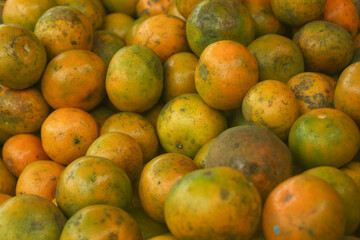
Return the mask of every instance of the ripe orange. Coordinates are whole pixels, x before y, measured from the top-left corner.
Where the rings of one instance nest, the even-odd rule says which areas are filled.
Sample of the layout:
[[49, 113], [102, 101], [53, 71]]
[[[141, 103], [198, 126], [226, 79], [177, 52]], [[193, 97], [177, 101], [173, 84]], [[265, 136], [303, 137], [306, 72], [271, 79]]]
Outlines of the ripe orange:
[[167, 14], [175, 16], [186, 22], [186, 18], [183, 17], [179, 12], [177, 8], [175, 3], [173, 3], [169, 8]]
[[146, 15], [151, 16], [162, 14], [164, 14], [168, 12], [168, 10], [173, 3], [173, 0], [138, 0], [136, 7], [136, 13], [138, 17], [141, 17]]
[[125, 40], [125, 36], [128, 30], [130, 29], [134, 22], [134, 19], [130, 16], [126, 14], [122, 13], [113, 13], [105, 16], [104, 19], [103, 27], [104, 29], [116, 34], [119, 37], [123, 40]]
[[188, 18], [195, 6], [201, 2], [201, 0], [174, 0], [174, 3], [176, 7], [179, 12], [185, 19]]
[[146, 15], [145, 15], [141, 17], [140, 17], [134, 21], [132, 25], [128, 30], [126, 33], [125, 38], [126, 45], [131, 45], [133, 43], [133, 39], [136, 32], [140, 24], [148, 18], [150, 17]]
[[195, 164], [198, 168], [205, 168], [205, 166], [209, 150], [211, 145], [215, 139], [216, 138], [214, 138], [202, 146], [196, 154], [193, 160]]

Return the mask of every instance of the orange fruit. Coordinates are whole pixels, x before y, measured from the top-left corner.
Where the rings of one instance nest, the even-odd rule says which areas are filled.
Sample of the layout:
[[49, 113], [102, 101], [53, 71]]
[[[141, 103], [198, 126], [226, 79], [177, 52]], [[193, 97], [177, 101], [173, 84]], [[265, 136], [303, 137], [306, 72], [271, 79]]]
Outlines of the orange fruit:
[[12, 196], [14, 196], [16, 187], [17, 179], [7, 168], [1, 157], [0, 158], [0, 193], [5, 194]]
[[0, 85], [0, 102], [2, 103], [0, 106], [0, 130], [6, 133], [11, 135], [23, 133], [32, 133], [40, 130], [41, 126], [43, 122], [49, 114], [50, 109], [40, 92], [34, 88], [30, 88], [22, 90], [12, 90]]
[[178, 239], [174, 237], [171, 233], [167, 233], [160, 235], [147, 239], [150, 240], [178, 240]]
[[269, 130], [279, 137], [281, 139], [285, 141], [288, 137], [289, 132], [293, 124], [299, 115], [299, 106], [296, 97], [289, 87], [285, 83], [275, 80], [265, 80], [252, 87], [246, 94], [242, 104], [242, 111], [244, 117], [249, 124], [255, 125]]
[[304, 62], [302, 54], [298, 46], [294, 42], [287, 38], [279, 35], [273, 34], [269, 34], [258, 38], [251, 43], [248, 47], [249, 51], [253, 54], [256, 59], [259, 66], [259, 81], [270, 80], [272, 79], [281, 81], [285, 83], [292, 77], [300, 73], [304, 72]]
[[325, 74], [321, 73], [317, 73], [319, 72], [316, 73], [320, 75], [324, 78], [330, 83], [331, 87], [332, 90], [335, 91], [336, 86], [338, 78], [336, 78], [333, 76], [329, 76]]
[[359, 112], [360, 104], [360, 97], [359, 93], [360, 89], [360, 82], [359, 78], [360, 74], [360, 62], [349, 65], [342, 73], [339, 78], [335, 91], [334, 102], [335, 108], [340, 110], [348, 114], [352, 119], [356, 121], [360, 127], [360, 110]]
[[13, 197], [10, 196], [10, 195], [2, 193], [0, 193], [0, 205], [3, 203], [7, 200]]
[[141, 114], [147, 120], [153, 125], [154, 129], [156, 129], [158, 116], [159, 116], [161, 111], [165, 104], [161, 101], [159, 101], [156, 105], [149, 110]]
[[170, 152], [183, 154], [191, 158], [195, 156], [198, 150], [205, 144], [212, 139], [216, 137], [227, 128], [227, 123], [223, 114], [207, 105], [198, 94], [184, 94], [173, 99], [166, 104], [159, 115], [157, 123], [157, 131], [160, 142], [165, 151]]
[[176, 8], [181, 15], [182, 16], [186, 19], [187, 18], [188, 18], [195, 6], [201, 2], [201, 0], [174, 0], [174, 4]]
[[114, 33], [106, 30], [100, 30], [94, 32], [94, 39], [93, 46], [91, 51], [98, 55], [104, 62], [107, 66], [108, 66], [114, 54], [121, 48], [125, 46], [125, 44], [123, 40]]
[[286, 240], [291, 239], [314, 240], [324, 239], [331, 240], [340, 240], [344, 234], [345, 224], [345, 214], [344, 205], [340, 196], [332, 186], [323, 180], [310, 175], [301, 174], [291, 178], [278, 185], [271, 193], [265, 203], [262, 218], [262, 225], [265, 236], [267, 240]]
[[140, 115], [135, 113], [129, 112], [121, 112], [113, 115], [106, 120], [101, 128], [100, 133], [102, 135], [109, 132], [121, 132], [127, 134], [136, 140], [142, 150], [144, 163], [148, 162], [150, 160], [156, 156], [158, 149], [158, 144], [159, 146], [157, 135], [155, 129], [150, 122]]
[[252, 42], [255, 36], [254, 22], [247, 8], [238, 0], [205, 0], [197, 4], [187, 19], [186, 28], [186, 34], [191, 50], [198, 56], [200, 56], [203, 50], [212, 43], [223, 40], [230, 40], [238, 42], [246, 46]]
[[103, 105], [101, 105], [97, 107], [90, 112], [89, 112], [94, 119], [96, 121], [99, 132], [104, 122], [111, 116], [116, 113], [116, 111]]
[[0, 67], [0, 84], [11, 89], [25, 89], [35, 84], [40, 78], [46, 66], [47, 58], [44, 47], [37, 37], [29, 30], [21, 26], [5, 24], [0, 24], [0, 44], [2, 47], [0, 51], [0, 65], [4, 67]]
[[215, 139], [213, 139], [211, 140], [202, 146], [196, 154], [193, 160], [195, 164], [198, 168], [205, 168], [205, 166], [209, 150], [211, 145]]
[[138, 0], [136, 7], [136, 13], [138, 17], [145, 16], [143, 15], [153, 16], [155, 15], [164, 14], [168, 12], [168, 10], [173, 3], [173, 0]]
[[132, 25], [128, 30], [126, 33], [125, 38], [126, 45], [131, 45], [133, 43], [133, 39], [136, 32], [140, 24], [146, 20], [150, 16], [145, 15], [141, 17], [140, 17], [134, 21]]
[[35, 161], [27, 166], [21, 173], [17, 182], [16, 191], [16, 195], [31, 194], [37, 195], [41, 197], [45, 198], [51, 201], [55, 198], [55, 193], [58, 180], [61, 173], [65, 167], [52, 161]]
[[80, 109], [74, 108], [59, 108], [51, 113], [44, 122], [41, 128], [41, 136], [43, 148], [48, 156], [54, 161], [63, 165], [67, 165], [79, 157], [84, 156], [88, 148], [91, 144], [98, 136], [97, 124], [90, 114]]
[[131, 27], [134, 22], [134, 19], [130, 16], [126, 14], [122, 13], [113, 13], [105, 16], [104, 19], [103, 27], [104, 29], [114, 33], [118, 36], [123, 40], [125, 39], [125, 36], [127, 32]]
[[346, 217], [345, 234], [350, 235], [354, 233], [360, 223], [360, 207], [359, 203], [360, 195], [360, 189], [352, 179], [344, 173], [338, 169], [333, 167], [324, 166], [320, 167], [313, 168], [304, 172], [304, 174], [308, 174], [319, 178], [325, 181], [335, 188], [342, 200], [344, 204], [345, 208], [345, 219]]
[[326, 2], [326, 0], [305, 0], [307, 1], [301, 0], [271, 0], [271, 7], [274, 14], [276, 18], [287, 25], [293, 26], [297, 27], [303, 25], [308, 22], [316, 20], [322, 15]]
[[107, 158], [123, 168], [123, 169], [128, 176], [132, 182], [141, 172], [143, 163], [143, 156], [142, 151], [139, 145], [133, 138], [128, 135], [124, 133], [118, 132], [110, 132], [102, 135], [97, 138], [89, 147], [86, 153], [86, 156], [90, 156]]
[[295, 122], [290, 131], [289, 138], [289, 147], [296, 161], [304, 167], [308, 169], [309, 168], [320, 166], [327, 166], [340, 167], [351, 161], [358, 151], [360, 146], [360, 135], [358, 127], [355, 123], [349, 116], [337, 109], [321, 108], [309, 111], [298, 118]]
[[195, 69], [198, 62], [198, 58], [194, 54], [186, 52], [179, 52], [181, 53], [176, 53], [167, 59], [163, 65], [164, 75], [164, 86], [162, 95], [162, 99], [167, 102], [173, 98], [187, 93], [196, 93], [195, 83], [194, 79]]
[[305, 66], [305, 71], [310, 72], [321, 72], [327, 74], [332, 74], [340, 72], [350, 63], [353, 55], [353, 43], [351, 35], [343, 28], [331, 22], [325, 21], [314, 21], [305, 25], [297, 31], [293, 37], [293, 41], [298, 45], [303, 54]]
[[342, 27], [348, 31], [352, 36], [354, 39], [358, 31], [359, 21], [359, 17], [356, 6], [355, 5], [352, 0], [327, 0], [326, 3], [323, 14], [323, 18], [324, 20], [332, 22]]
[[56, 6], [46, 11], [38, 20], [33, 31], [43, 44], [46, 50], [48, 58], [50, 59], [63, 52], [74, 49], [91, 50], [93, 42], [93, 31], [92, 24], [88, 18], [80, 11], [74, 8], [66, 6]]
[[119, 166], [109, 159], [98, 157], [85, 156], [77, 159], [67, 166], [62, 173], [59, 178], [56, 193], [56, 201], [59, 207], [67, 217], [70, 217], [82, 208], [92, 205], [99, 204], [106, 204], [121, 208], [127, 208], [130, 204], [132, 192], [132, 187], [129, 179], [124, 170]]
[[220, 240], [231, 239], [237, 240], [244, 239], [249, 239], [255, 232], [261, 219], [261, 200], [260, 195], [256, 188], [243, 174], [236, 170], [229, 167], [216, 167], [218, 168], [203, 169], [194, 171], [186, 175], [182, 178], [173, 186], [168, 195], [165, 202], [165, 216], [166, 222], [172, 234], [179, 239], [197, 239], [201, 240], [210, 239], [216, 239]]
[[306, 72], [295, 75], [286, 83], [295, 95], [300, 109], [300, 114], [303, 114], [313, 109], [324, 108], [332, 108], [334, 104], [334, 92], [335, 90], [329, 81], [321, 75], [317, 73], [309, 72]]
[[164, 206], [167, 195], [174, 184], [185, 175], [197, 169], [197, 168], [191, 159], [181, 154], [173, 153], [166, 153], [156, 157], [147, 163], [141, 173], [139, 184], [139, 195], [142, 207], [147, 214], [152, 218], [157, 221], [165, 223]]
[[34, 1], [26, 0], [7, 0], [3, 10], [2, 19], [3, 23], [8, 24], [13, 24], [25, 27], [26, 28], [31, 31], [33, 31], [37, 21], [44, 12], [49, 9], [57, 5], [57, 0], [38, 0]]
[[169, 8], [167, 13], [168, 15], [172, 15], [177, 17], [186, 22], [186, 18], [183, 17], [179, 12], [177, 8], [175, 3], [173, 3]]
[[255, 58], [246, 47], [239, 43], [228, 40], [224, 40], [213, 43], [206, 47], [201, 55], [195, 71], [195, 85], [197, 91], [201, 97], [209, 106], [219, 110], [227, 110], [236, 108], [241, 106], [244, 97], [247, 91], [258, 82], [258, 65]]
[[2, 152], [4, 162], [11, 173], [18, 177], [19, 177], [23, 170], [31, 163], [40, 160], [48, 160], [49, 158], [42, 147], [42, 143], [40, 138], [34, 135], [30, 134], [18, 134], [9, 138], [5, 143], [3, 147]]
[[153, 107], [160, 98], [163, 87], [163, 75], [161, 61], [151, 49], [145, 46], [136, 45], [132, 45], [123, 48], [116, 52], [109, 65], [106, 78], [106, 91], [110, 100], [119, 111], [143, 112]]
[[12, 198], [0, 205], [0, 239], [7, 240], [13, 239], [20, 240], [58, 240], [64, 225], [65, 225], [66, 219], [63, 214], [51, 201], [35, 195], [23, 195], [21, 196], [17, 196]]
[[360, 190], [360, 162], [359, 162], [352, 161], [345, 165], [341, 168], [339, 169], [342, 171], [346, 174], [351, 178], [352, 178], [357, 185]]
[[185, 22], [178, 18], [171, 15], [160, 14], [155, 16], [150, 17], [143, 22], [138, 26], [133, 38], [132, 43], [134, 44], [138, 44], [149, 47], [151, 49], [155, 52], [162, 62], [164, 62], [172, 55], [176, 53], [181, 52], [188, 51], [189, 48], [186, 37], [186, 26]]
[[139, 227], [132, 216], [121, 208], [103, 204], [84, 207], [77, 212], [69, 219], [65, 225], [59, 240], [91, 239], [98, 239], [121, 240], [140, 240], [142, 239]]

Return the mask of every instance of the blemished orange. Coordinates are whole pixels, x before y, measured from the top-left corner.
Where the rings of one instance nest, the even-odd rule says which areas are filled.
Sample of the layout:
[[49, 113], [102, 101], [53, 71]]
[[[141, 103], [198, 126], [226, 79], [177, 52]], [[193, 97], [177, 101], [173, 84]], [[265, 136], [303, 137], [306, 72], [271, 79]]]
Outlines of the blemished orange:
[[171, 0], [138, 0], [136, 7], [136, 13], [138, 17], [144, 16], [145, 15], [152, 16], [162, 14], [164, 14], [168, 12], [168, 10], [173, 3], [175, 1]]
[[126, 33], [125, 38], [126, 45], [131, 45], [133, 41], [133, 38], [140, 24], [148, 18], [150, 17], [146, 15], [145, 15], [141, 17], [140, 17], [134, 21], [132, 25], [128, 30]]
[[35, 34], [43, 44], [47, 53], [48, 59], [50, 59], [63, 52], [74, 49], [91, 50], [93, 42], [93, 29], [90, 20], [82, 13], [78, 10], [74, 8], [66, 6], [56, 6], [48, 10], [40, 17], [35, 26], [34, 31]]
[[96, 122], [90, 114], [78, 108], [59, 108], [51, 113], [44, 122], [41, 128], [41, 136], [43, 148], [49, 157], [56, 162], [63, 165], [67, 165], [79, 157], [84, 156], [88, 148], [91, 144], [98, 136], [98, 130]]
[[238, 42], [227, 40], [223, 40], [211, 44], [205, 48], [201, 55], [195, 71], [195, 86], [198, 93], [205, 102], [210, 106], [219, 110], [228, 110], [240, 107], [244, 97], [248, 90], [258, 82], [259, 73], [258, 66], [256, 59], [246, 47]]
[[4, 162], [11, 173], [18, 177], [19, 177], [22, 172], [30, 163], [41, 160], [48, 160], [49, 158], [42, 147], [42, 143], [40, 138], [34, 135], [30, 134], [18, 134], [9, 138], [5, 143], [2, 150], [2, 154]]
[[202, 146], [196, 154], [193, 160], [195, 164], [199, 169], [204, 168], [205, 168], [205, 166], [209, 150], [209, 149], [211, 145], [215, 139], [216, 138], [214, 138]]
[[148, 18], [138, 26], [133, 38], [133, 44], [139, 44], [148, 47], [154, 51], [161, 60], [163, 63], [172, 55], [179, 52], [190, 51], [186, 36], [186, 25], [184, 21], [174, 16], [170, 15], [163, 14], [159, 14]]
[[114, 33], [107, 30], [100, 30], [94, 32], [94, 37], [93, 46], [91, 51], [98, 55], [104, 62], [107, 66], [108, 66], [114, 54], [121, 48], [125, 46], [125, 42], [117, 35]]
[[142, 207], [147, 214], [152, 218], [157, 221], [165, 223], [164, 208], [165, 201], [169, 191], [175, 183], [185, 175], [197, 169], [196, 165], [193, 162], [193, 160], [181, 154], [173, 153], [168, 153], [157, 156], [145, 165], [140, 177], [139, 186], [139, 195]]
[[16, 187], [17, 179], [7, 168], [1, 157], [0, 158], [0, 193], [6, 194], [12, 196], [14, 196]]
[[262, 219], [262, 226], [266, 240], [287, 240], [291, 239], [314, 240], [324, 239], [331, 240], [340, 240], [344, 234], [345, 226], [345, 208], [341, 198], [334, 188], [329, 184], [323, 180], [313, 176], [302, 174], [293, 177], [281, 183], [271, 193], [264, 204]]
[[58, 179], [65, 167], [53, 161], [35, 161], [27, 166], [22, 172], [19, 177], [17, 182], [16, 191], [16, 195], [30, 194], [37, 195], [41, 197], [45, 198], [51, 201], [55, 198], [55, 193]]
[[126, 14], [122, 13], [112, 13], [105, 16], [104, 19], [103, 27], [104, 29], [114, 33], [118, 36], [123, 40], [125, 40], [126, 32], [130, 29], [134, 22], [134, 19], [130, 16]]

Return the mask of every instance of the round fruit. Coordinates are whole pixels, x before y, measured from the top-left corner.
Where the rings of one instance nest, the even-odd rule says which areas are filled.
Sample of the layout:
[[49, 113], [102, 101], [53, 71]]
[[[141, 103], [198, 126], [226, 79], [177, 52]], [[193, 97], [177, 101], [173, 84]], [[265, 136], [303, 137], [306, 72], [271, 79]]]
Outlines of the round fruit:
[[105, 16], [104, 21], [103, 28], [108, 31], [109, 31], [115, 34], [123, 40], [125, 39], [125, 36], [128, 30], [130, 29], [134, 22], [134, 19], [130, 16], [126, 14], [120, 13], [113, 13]]
[[236, 170], [228, 167], [216, 167], [218, 168], [204, 169], [195, 171], [186, 175], [173, 186], [166, 199], [165, 206], [165, 216], [166, 222], [172, 234], [179, 239], [195, 239], [202, 240], [215, 239], [219, 240], [232, 239], [236, 240], [245, 239], [249, 239], [255, 232], [261, 219], [261, 199], [259, 193], [255, 187], [243, 174]]
[[111, 32], [106, 30], [101, 30], [94, 32], [94, 40], [93, 44], [92, 51], [93, 52], [99, 56], [104, 62], [107, 66], [108, 66], [114, 54], [121, 48], [125, 46], [125, 44], [123, 40], [114, 33]]
[[14, 196], [16, 187], [17, 179], [7, 168], [0, 156], [0, 193], [6, 194], [12, 196]]
[[180, 14], [186, 19], [191, 13], [195, 6], [201, 2], [201, 0], [174, 0], [175, 5]]
[[138, 17], [141, 17], [146, 15], [149, 16], [153, 16], [167, 13], [169, 8], [173, 4], [173, 0], [138, 0], [136, 7], [136, 13]]
[[198, 168], [205, 168], [206, 163], [209, 150], [211, 145], [215, 139], [212, 139], [207, 143], [202, 146], [196, 154], [193, 160], [195, 164]]
[[175, 16], [179, 18], [185, 22], [186, 22], [186, 18], [185, 18], [181, 15], [176, 7], [175, 3], [173, 3], [169, 8], [168, 12], [167, 13], [167, 14]]
[[131, 45], [133, 43], [133, 39], [136, 32], [140, 24], [146, 20], [146, 19], [150, 17], [146, 15], [135, 20], [132, 25], [128, 30], [126, 33], [125, 38], [126, 45]]
[[96, 121], [99, 132], [104, 122], [111, 116], [116, 113], [116, 111], [103, 105], [101, 105], [97, 107], [90, 112], [89, 112], [94, 119]]

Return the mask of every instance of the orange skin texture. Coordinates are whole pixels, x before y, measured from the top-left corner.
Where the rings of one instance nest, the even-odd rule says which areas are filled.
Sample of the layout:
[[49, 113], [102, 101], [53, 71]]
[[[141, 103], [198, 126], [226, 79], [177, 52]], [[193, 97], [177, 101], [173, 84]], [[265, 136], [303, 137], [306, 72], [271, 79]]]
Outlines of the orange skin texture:
[[302, 174], [291, 178], [278, 185], [269, 196], [265, 203], [263, 211], [262, 224], [264, 234], [267, 240], [316, 240], [320, 239], [339, 240], [344, 235], [345, 225], [345, 212], [344, 205], [340, 196], [332, 186], [323, 180], [313, 176]]
[[41, 136], [43, 148], [49, 157], [56, 162], [63, 165], [67, 165], [79, 157], [84, 156], [88, 148], [91, 144], [98, 136], [98, 130], [96, 122], [90, 114], [80, 109], [74, 108], [59, 108], [51, 113], [44, 122], [41, 128]]
[[31, 194], [37, 195], [41, 197], [45, 198], [51, 201], [55, 198], [55, 193], [58, 179], [65, 167], [52, 161], [37, 161], [28, 165], [22, 172], [19, 177], [16, 188], [16, 195]]
[[136, 0], [101, 0], [101, 1], [107, 10], [112, 13], [115, 12], [119, 12], [127, 14], [133, 16], [135, 16], [136, 12], [136, 5], [138, 1]]
[[165, 103], [162, 102], [160, 100], [156, 105], [149, 110], [143, 113], [142, 112], [142, 116], [146, 119], [153, 125], [154, 129], [156, 129], [158, 116], [159, 116], [161, 111], [165, 104]]
[[100, 135], [110, 132], [121, 132], [127, 134], [136, 140], [142, 150], [144, 163], [148, 162], [150, 160], [156, 156], [159, 147], [159, 143], [155, 129], [150, 122], [140, 115], [135, 113], [129, 112], [120, 112], [109, 117], [104, 123], [100, 131]]
[[360, 144], [360, 134], [359, 129], [354, 121], [347, 115], [340, 110], [329, 108], [321, 108], [312, 110], [300, 116], [295, 122], [290, 131], [288, 143], [290, 149], [297, 163], [300, 164], [307, 169], [319, 166], [331, 166], [339, 168], [352, 160], [358, 152]]
[[178, 11], [181, 15], [182, 16], [186, 19], [187, 19], [190, 14], [195, 6], [202, 1], [200, 0], [174, 0], [175, 5]]
[[175, 16], [186, 22], [186, 18], [183, 17], [178, 10], [175, 3], [173, 3], [169, 8], [167, 14]]
[[130, 180], [123, 169], [110, 160], [99, 157], [83, 156], [85, 157], [78, 158], [65, 168], [58, 181], [58, 184], [56, 192], [56, 201], [59, 207], [67, 217], [70, 217], [82, 208], [91, 205], [102, 204], [106, 204], [125, 209], [129, 207], [132, 193], [132, 188]]
[[323, 108], [330, 108], [334, 106], [334, 89], [332, 85], [327, 79], [316, 73], [310, 72], [305, 72], [296, 75], [290, 79], [287, 83], [289, 87], [294, 93], [298, 102], [300, 109], [300, 113], [301, 115], [314, 109]]
[[141, 173], [143, 162], [143, 156], [142, 151], [138, 143], [133, 138], [128, 135], [124, 133], [118, 132], [110, 132], [100, 136], [91, 144], [86, 153], [86, 156], [93, 156], [106, 158], [112, 161], [124, 169], [130, 180], [132, 181]]
[[64, 107], [68, 107], [79, 108], [85, 111], [90, 111], [102, 101], [105, 95], [105, 88], [106, 66], [105, 64], [99, 56], [92, 52], [83, 50], [69, 50], [58, 55], [49, 62], [41, 79], [41, 88], [44, 98], [52, 108], [56, 109]]
[[50, 109], [40, 92], [34, 88], [30, 88], [23, 90], [12, 90], [0, 85], [0, 102], [2, 103], [0, 106], [0, 129], [6, 133], [11, 135], [23, 133], [32, 133], [40, 130], [41, 126], [43, 122], [49, 114]]
[[46, 62], [47, 58], [45, 50], [42, 44], [33, 33], [26, 28], [14, 25], [2, 24], [0, 27], [0, 42], [1, 46], [0, 53], [0, 65], [3, 66], [0, 70], [0, 84], [13, 89], [25, 89], [35, 84], [40, 78], [46, 66]]
[[360, 162], [350, 161], [352, 162], [350, 162], [341, 168], [339, 169], [342, 171], [354, 180], [360, 190]]
[[33, 162], [40, 160], [48, 160], [49, 158], [42, 147], [42, 143], [40, 138], [31, 134], [19, 134], [13, 136], [6, 141], [3, 147], [2, 152], [4, 162], [11, 173], [18, 177], [19, 177], [22, 172], [26, 166]]
[[164, 234], [154, 237], [147, 239], [149, 240], [178, 240], [178, 239], [174, 237], [171, 233], [166, 233], [168, 234]]
[[146, 15], [143, 16], [135, 20], [132, 25], [128, 30], [126, 33], [125, 38], [126, 45], [131, 45], [133, 41], [133, 38], [136, 32], [139, 25], [148, 18], [150, 17]]
[[92, 52], [96, 53], [97, 55], [101, 57], [101, 58], [107, 66], [108, 66], [114, 54], [121, 48], [125, 46], [125, 44], [123, 40], [118, 36], [114, 33], [106, 30], [100, 30], [95, 32], [94, 33], [94, 41], [92, 49]]
[[133, 44], [138, 44], [146, 46], [153, 50], [161, 60], [163, 63], [172, 55], [176, 53], [181, 52], [189, 51], [189, 47], [186, 36], [186, 31], [185, 22], [178, 18], [172, 15], [160, 14], [149, 18], [139, 25], [137, 30], [133, 38]]
[[7, 195], [9, 194], [0, 193], [0, 205], [4, 202], [12, 197], [13, 196]]
[[86, 207], [82, 209], [71, 217], [65, 225], [59, 240], [68, 240], [91, 239], [100, 239], [123, 240], [140, 240], [142, 239], [139, 227], [131, 215], [122, 209], [112, 206], [100, 204]]
[[138, 17], [140, 17], [145, 15], [152, 16], [162, 14], [164, 14], [168, 12], [168, 10], [173, 3], [175, 1], [171, 0], [140, 0], [137, 2], [136, 9], [136, 13]]
[[139, 195], [142, 206], [146, 213], [152, 218], [157, 221], [165, 223], [164, 208], [165, 201], [168, 194], [175, 182], [187, 174], [197, 169], [197, 167], [191, 159], [181, 154], [173, 153], [167, 153], [158, 156], [146, 164], [141, 174], [139, 185]]
[[285, 83], [275, 80], [266, 80], [257, 84], [248, 91], [242, 104], [242, 112], [244, 117], [248, 123], [254, 125], [270, 130], [281, 139], [285, 141], [287, 138], [292, 125], [299, 116], [299, 106], [296, 97], [289, 87]]
[[157, 126], [157, 131], [161, 145], [166, 152], [180, 153], [192, 158], [196, 155], [197, 151], [205, 144], [212, 139], [216, 137], [227, 128], [227, 123], [223, 113], [212, 108], [205, 103], [198, 94], [184, 94], [173, 99], [166, 104], [158, 117]]
[[255, 34], [256, 38], [268, 34], [274, 34], [285, 35], [289, 29], [285, 25], [280, 22], [274, 15], [271, 8], [271, 0], [244, 0], [244, 5], [249, 11], [255, 23]]
[[327, 80], [330, 84], [332, 89], [333, 89], [334, 92], [336, 87], [337, 81], [338, 80], [337, 78], [336, 81], [334, 77], [331, 77], [325, 74], [317, 72], [316, 74], [320, 75], [321, 76]]
[[93, 42], [93, 29], [92, 24], [86, 16], [78, 10], [74, 8], [66, 6], [59, 6], [51, 8], [40, 17], [35, 26], [34, 31], [35, 34], [43, 44], [46, 50], [48, 58], [51, 59], [63, 52], [74, 49], [91, 50]]
[[208, 105], [219, 110], [228, 110], [240, 107], [244, 97], [248, 90], [258, 82], [258, 67], [256, 59], [244, 45], [230, 40], [225, 40], [211, 44], [205, 49], [201, 55], [195, 71], [195, 84], [197, 92]]
[[193, 160], [196, 166], [200, 169], [205, 168], [206, 160], [211, 145], [215, 139], [213, 139], [209, 141], [209, 142], [202, 146], [196, 154]]
[[12, 196], [14, 196], [16, 187], [17, 179], [7, 168], [0, 156], [0, 193], [6, 194]]
[[122, 13], [113, 13], [105, 16], [104, 19], [103, 27], [104, 29], [114, 33], [122, 39], [124, 40], [127, 32], [132, 26], [135, 20], [130, 16]]
[[359, 81], [360, 75], [360, 63], [358, 62], [349, 66], [343, 71], [338, 80], [335, 92], [334, 102], [335, 108], [347, 113], [351, 118], [357, 122], [358, 126], [360, 126], [360, 79]]
[[192, 53], [184, 52], [180, 52], [182, 53], [177, 53], [168, 58], [163, 65], [164, 73], [164, 86], [162, 98], [166, 103], [173, 98], [187, 93], [196, 93], [195, 82], [194, 77], [195, 73], [195, 69], [198, 62], [198, 57]]
[[165, 219], [171, 233], [176, 237], [180, 239], [196, 239], [201, 240], [212, 239], [221, 240], [232, 239], [237, 240], [248, 239], [255, 233], [261, 218], [261, 207], [262, 209], [260, 194], [254, 185], [240, 172], [230, 167], [218, 167], [213, 168], [197, 170], [184, 176], [173, 186], [167, 197], [165, 204]]
[[98, 128], [100, 134], [100, 130], [104, 122], [111, 116], [116, 113], [118, 112], [114, 110], [105, 106], [106, 105], [101, 105], [97, 107], [90, 112], [89, 112], [96, 122], [98, 127]]
[[360, 207], [359, 203], [360, 195], [360, 189], [354, 181], [342, 171], [333, 167], [323, 166], [319, 167], [313, 168], [304, 172], [304, 174], [308, 174], [319, 178], [325, 181], [335, 188], [338, 193], [343, 201], [345, 208], [346, 225], [345, 226], [345, 234], [349, 235], [353, 234], [358, 227], [360, 223]]
[[7, 0], [4, 6], [3, 15], [3, 23], [8, 24], [14, 24], [22, 26], [26, 28], [31, 31], [33, 31], [37, 21], [44, 12], [49, 9], [56, 6], [56, 0], [39, 0], [35, 1], [23, 0]]
[[359, 20], [359, 16], [357, 10], [357, 9], [352, 0], [327, 0], [326, 3], [323, 14], [323, 19], [334, 23], [337, 24], [345, 29], [351, 34], [354, 39], [358, 31]]

